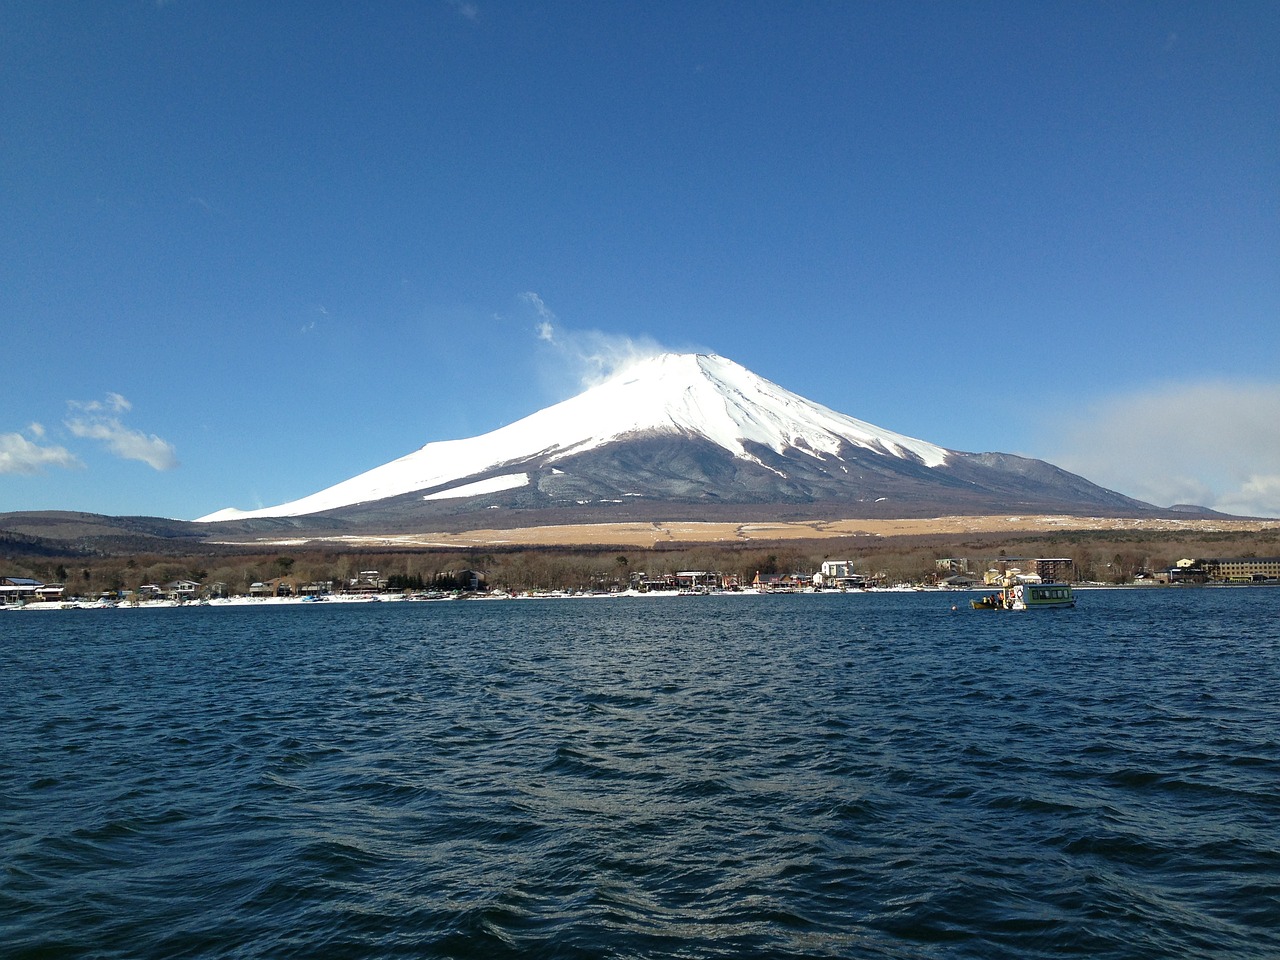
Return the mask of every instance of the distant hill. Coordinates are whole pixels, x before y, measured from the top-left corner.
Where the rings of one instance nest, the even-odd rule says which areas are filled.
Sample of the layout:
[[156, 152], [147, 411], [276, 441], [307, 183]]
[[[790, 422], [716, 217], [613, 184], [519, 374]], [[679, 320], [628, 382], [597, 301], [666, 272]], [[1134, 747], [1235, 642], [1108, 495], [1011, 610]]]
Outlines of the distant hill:
[[172, 554], [207, 550], [202, 544], [209, 532], [200, 526], [186, 521], [149, 517], [116, 517], [69, 511], [33, 511], [0, 514], [0, 557], [89, 556], [108, 554], [144, 553]]

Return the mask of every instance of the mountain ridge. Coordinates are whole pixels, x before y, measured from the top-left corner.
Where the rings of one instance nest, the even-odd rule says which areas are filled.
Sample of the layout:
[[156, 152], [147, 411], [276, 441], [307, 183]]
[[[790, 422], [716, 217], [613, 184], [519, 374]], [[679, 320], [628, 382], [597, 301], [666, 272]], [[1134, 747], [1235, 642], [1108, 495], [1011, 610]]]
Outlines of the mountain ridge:
[[547, 511], [623, 519], [704, 512], [719, 505], [782, 509], [804, 505], [822, 512], [881, 514], [885, 508], [916, 515], [940, 512], [1034, 511], [1154, 514], [1157, 507], [1104, 488], [1046, 462], [1008, 454], [955, 451], [860, 420], [799, 396], [716, 354], [662, 354], [639, 361], [584, 392], [478, 437], [431, 442], [407, 455], [299, 499], [256, 510], [223, 509], [199, 518], [198, 523], [303, 520], [405, 527], [490, 510], [539, 513]]
[[551, 463], [587, 453], [609, 443], [656, 434], [706, 438], [740, 459], [760, 461], [747, 450], [747, 444], [762, 444], [778, 454], [788, 447], [831, 454], [842, 441], [898, 457], [915, 456], [932, 465], [945, 461], [948, 450], [859, 420], [798, 396], [718, 355], [667, 353], [637, 361], [595, 387], [486, 434], [465, 439], [432, 442], [411, 453], [305, 497], [271, 507], [248, 510], [225, 508], [197, 519], [204, 522], [320, 513], [417, 491], [429, 496], [470, 483], [473, 479], [506, 466], [508, 476], [519, 474], [519, 464]]

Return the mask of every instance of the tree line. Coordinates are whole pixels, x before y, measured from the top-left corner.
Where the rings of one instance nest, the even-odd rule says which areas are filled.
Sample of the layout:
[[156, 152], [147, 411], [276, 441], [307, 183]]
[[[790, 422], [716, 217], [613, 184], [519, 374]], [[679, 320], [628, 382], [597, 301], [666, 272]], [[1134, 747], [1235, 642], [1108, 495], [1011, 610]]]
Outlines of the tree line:
[[300, 551], [287, 553], [199, 554], [178, 557], [142, 554], [86, 558], [0, 555], [0, 576], [18, 576], [65, 584], [69, 595], [86, 597], [187, 578], [203, 584], [221, 582], [230, 593], [247, 593], [250, 584], [286, 575], [300, 582], [351, 581], [363, 571], [377, 570], [393, 590], [466, 590], [472, 571], [482, 575], [491, 590], [585, 590], [623, 588], [638, 576], [659, 577], [690, 570], [720, 572], [748, 585], [757, 574], [813, 574], [825, 559], [852, 560], [857, 572], [889, 582], [928, 582], [939, 574], [935, 560], [946, 557], [968, 558], [972, 574], [980, 576], [985, 562], [1001, 555], [1028, 557], [1071, 557], [1079, 580], [1125, 583], [1141, 572], [1165, 568], [1184, 557], [1274, 556], [1280, 553], [1280, 532], [1270, 530], [1196, 535], [1142, 531], [1012, 535], [859, 537], [753, 545], [696, 545], [656, 548], [522, 548], [461, 551]]

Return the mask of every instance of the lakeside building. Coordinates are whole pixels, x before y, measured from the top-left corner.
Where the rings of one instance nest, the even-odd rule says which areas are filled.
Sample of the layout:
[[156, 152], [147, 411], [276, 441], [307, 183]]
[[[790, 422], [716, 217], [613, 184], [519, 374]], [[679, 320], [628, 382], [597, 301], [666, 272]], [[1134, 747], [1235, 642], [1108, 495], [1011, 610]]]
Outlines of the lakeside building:
[[661, 591], [706, 591], [738, 588], [736, 579], [714, 571], [681, 571], [673, 574], [650, 576], [642, 572], [632, 578], [631, 585], [642, 592]]
[[1202, 561], [1190, 558], [1185, 558], [1178, 561], [1175, 565], [1157, 573], [1155, 579], [1165, 583], [1192, 584], [1201, 584], [1207, 582], [1208, 576]]
[[37, 579], [18, 577], [0, 577], [0, 605], [21, 605], [33, 602], [53, 602], [62, 601], [65, 597], [65, 586], [60, 583], [45, 583]]
[[1254, 558], [1223, 558], [1205, 561], [1212, 580], [1223, 582], [1259, 582], [1280, 580], [1280, 557]]
[[1180, 560], [1173, 566], [1156, 574], [1155, 579], [1168, 583], [1198, 584], [1211, 583], [1263, 583], [1280, 581], [1280, 557], [1247, 557], [1243, 558], [1205, 558], [1201, 559], [1185, 558]]
[[273, 597], [293, 597], [299, 594], [299, 581], [292, 577], [277, 577], [269, 580], [251, 583], [249, 589], [249, 596], [262, 598]]
[[181, 579], [165, 584], [163, 588], [164, 594], [168, 599], [183, 602], [193, 600], [198, 598], [201, 585], [198, 581], [187, 579]]
[[779, 593], [800, 592], [812, 585], [812, 577], [805, 576], [800, 574], [762, 574], [757, 572], [751, 586], [760, 592], [774, 592]]
[[1008, 577], [1047, 582], [1072, 582], [1076, 579], [1075, 575], [1074, 560], [1070, 558], [1034, 558], [1000, 557], [987, 562], [987, 569], [984, 578], [985, 585], [996, 585]]
[[18, 605], [30, 602], [34, 602], [37, 598], [37, 590], [44, 586], [41, 581], [29, 578], [15, 577], [0, 577], [0, 605]]
[[63, 584], [59, 583], [42, 584], [36, 591], [36, 600], [39, 602], [58, 602], [65, 599], [65, 588]]
[[349, 580], [345, 588], [345, 592], [360, 594], [375, 594], [385, 592], [388, 588], [388, 579], [381, 576], [378, 570], [365, 570], [360, 572], [356, 578]]
[[873, 585], [879, 581], [875, 578], [868, 577], [855, 571], [853, 561], [847, 560], [827, 560], [822, 562], [819, 572], [813, 578], [813, 585], [820, 588], [859, 589]]

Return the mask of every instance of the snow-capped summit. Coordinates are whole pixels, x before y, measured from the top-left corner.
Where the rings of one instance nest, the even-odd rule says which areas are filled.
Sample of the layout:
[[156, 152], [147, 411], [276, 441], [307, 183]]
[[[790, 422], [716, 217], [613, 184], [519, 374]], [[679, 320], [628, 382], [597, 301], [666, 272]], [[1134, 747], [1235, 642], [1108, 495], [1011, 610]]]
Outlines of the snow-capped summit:
[[[452, 484], [474, 488], [471, 478], [497, 467], [542, 456], [549, 464], [626, 438], [666, 434], [704, 438], [744, 460], [761, 463], [745, 444], [760, 444], [781, 455], [790, 448], [813, 455], [837, 456], [845, 444], [901, 458], [913, 458], [930, 467], [945, 463], [948, 451], [935, 445], [871, 425], [808, 400], [758, 376], [737, 363], [717, 355], [667, 353], [639, 360], [595, 387], [488, 434], [469, 439], [428, 443], [417, 451], [311, 495], [278, 506], [246, 511], [228, 508], [199, 519], [205, 521], [306, 515], [422, 490], [432, 490], [435, 499], [449, 493]], [[526, 472], [509, 475], [513, 487], [529, 481]], [[468, 492], [492, 492], [503, 487], [500, 477], [483, 489]]]
[[[887, 499], [920, 503], [931, 497], [972, 497], [975, 487], [990, 494], [1008, 484], [1011, 471], [1025, 484], [1033, 474], [1043, 483], [1045, 471], [1026, 467], [1035, 464], [1071, 478], [1050, 465], [999, 454], [963, 454], [863, 422], [797, 395], [718, 355], [667, 353], [637, 361], [595, 387], [487, 434], [468, 439], [432, 442], [405, 456], [301, 499], [258, 510], [225, 509], [199, 519], [223, 521], [372, 511], [369, 505], [394, 501], [397, 518], [431, 513], [450, 501], [449, 510], [512, 507], [528, 509], [606, 504], [669, 503], [877, 502]], [[1104, 494], [1119, 497], [1076, 478], [1072, 479]]]
[[841, 414], [797, 395], [718, 355], [664, 354], [638, 362], [610, 380], [566, 403], [580, 402], [587, 407], [599, 405], [601, 420], [596, 436], [612, 439], [641, 430], [672, 431], [703, 436], [741, 458], [756, 460], [744, 447], [744, 441], [760, 443], [780, 454], [791, 448], [836, 456], [844, 442], [899, 457], [916, 457], [930, 467], [946, 462], [947, 450]]

